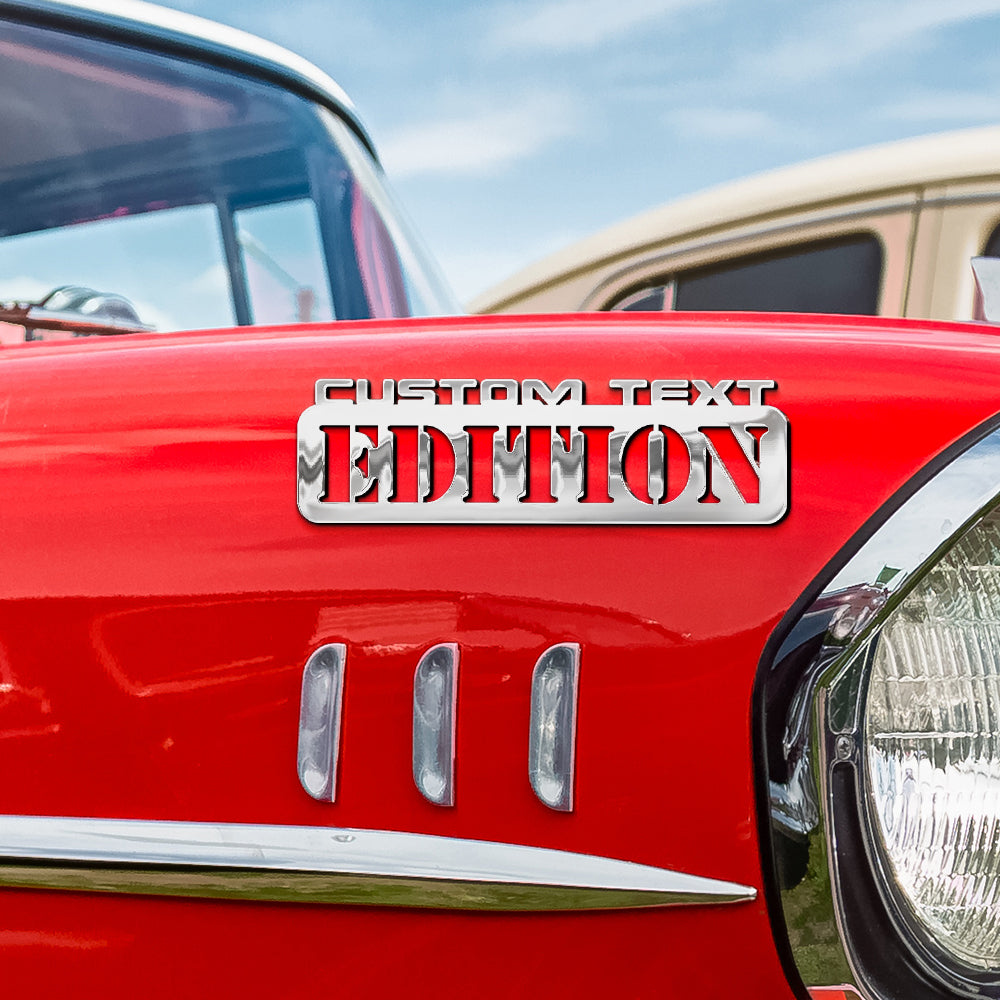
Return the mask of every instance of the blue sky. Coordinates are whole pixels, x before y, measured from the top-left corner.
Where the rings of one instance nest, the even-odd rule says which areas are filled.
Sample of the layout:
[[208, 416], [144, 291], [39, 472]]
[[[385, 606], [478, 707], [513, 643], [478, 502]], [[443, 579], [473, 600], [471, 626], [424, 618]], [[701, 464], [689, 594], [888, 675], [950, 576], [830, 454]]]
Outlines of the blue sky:
[[390, 0], [175, 0], [171, 5], [269, 38], [309, 58], [345, 86], [370, 129], [394, 187], [461, 298], [467, 299], [530, 261], [626, 216], [721, 181], [827, 153], [909, 136], [1000, 121], [1000, 0], [606, 0], [483, 0], [477, 2]]

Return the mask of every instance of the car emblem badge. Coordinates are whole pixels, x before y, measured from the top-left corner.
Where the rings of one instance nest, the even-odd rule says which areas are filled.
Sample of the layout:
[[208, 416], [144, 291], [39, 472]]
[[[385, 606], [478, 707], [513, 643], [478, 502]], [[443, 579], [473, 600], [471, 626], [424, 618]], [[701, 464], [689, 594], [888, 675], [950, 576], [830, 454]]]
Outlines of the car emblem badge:
[[770, 524], [782, 519], [788, 508], [788, 421], [783, 413], [763, 398], [777, 387], [774, 380], [612, 379], [606, 389], [614, 402], [589, 404], [584, 382], [569, 378], [553, 386], [541, 379], [419, 379], [383, 380], [379, 399], [366, 379], [329, 378], [316, 381], [315, 402], [301, 414], [298, 424], [298, 507], [311, 523], [648, 524]]

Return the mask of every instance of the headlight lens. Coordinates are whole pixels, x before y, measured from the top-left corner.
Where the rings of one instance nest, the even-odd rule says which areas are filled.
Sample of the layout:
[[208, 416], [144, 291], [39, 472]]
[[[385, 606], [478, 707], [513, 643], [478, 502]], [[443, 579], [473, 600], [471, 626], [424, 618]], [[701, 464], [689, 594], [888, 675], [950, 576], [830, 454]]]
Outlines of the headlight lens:
[[889, 615], [880, 631], [871, 662], [864, 725], [866, 804], [875, 846], [902, 915], [949, 957], [977, 969], [1000, 969], [1000, 572], [1000, 514], [992, 512], [975, 525], [944, 555]]

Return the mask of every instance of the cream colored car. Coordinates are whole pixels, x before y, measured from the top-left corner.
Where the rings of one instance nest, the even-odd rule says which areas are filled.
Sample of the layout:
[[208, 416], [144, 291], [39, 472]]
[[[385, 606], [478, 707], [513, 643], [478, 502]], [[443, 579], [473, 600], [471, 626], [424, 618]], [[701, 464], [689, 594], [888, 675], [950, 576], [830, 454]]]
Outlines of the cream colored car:
[[478, 297], [469, 308], [481, 312], [559, 312], [605, 310], [751, 310], [848, 313], [965, 320], [977, 317], [978, 302], [969, 261], [975, 255], [1000, 256], [1000, 126], [907, 140], [812, 161], [720, 186], [657, 208], [591, 236], [532, 265]]

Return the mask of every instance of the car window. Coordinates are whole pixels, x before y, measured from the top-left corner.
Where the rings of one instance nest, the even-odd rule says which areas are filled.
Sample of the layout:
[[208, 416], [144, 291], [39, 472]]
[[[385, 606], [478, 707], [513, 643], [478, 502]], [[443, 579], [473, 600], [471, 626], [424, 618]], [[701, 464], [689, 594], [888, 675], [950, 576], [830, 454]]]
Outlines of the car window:
[[679, 272], [638, 289], [634, 288], [611, 308], [633, 311], [644, 309], [799, 312], [877, 315], [883, 268], [882, 244], [874, 234], [865, 233], [808, 243], [741, 257], [718, 264]]
[[69, 281], [78, 286], [124, 295], [131, 303], [140, 322], [161, 330], [234, 325], [235, 318], [224, 266], [225, 259], [214, 207], [194, 205], [71, 225], [0, 238], [0, 301], [39, 302]]
[[323, 264], [323, 253], [315, 203], [310, 198], [289, 201], [236, 210], [234, 217], [246, 278], [252, 322], [257, 323], [287, 323], [335, 319]]
[[[87, 308], [91, 327], [76, 332], [121, 332], [135, 315], [134, 329], [169, 330], [270, 323], [452, 312], [456, 309], [425, 254], [405, 236], [370, 154], [330, 111], [276, 85], [183, 59], [52, 29], [0, 21], [0, 132], [0, 340], [9, 340], [19, 318], [25, 321], [25, 339], [73, 335], [66, 325], [73, 309]], [[101, 319], [117, 308], [117, 326]], [[53, 299], [54, 290], [74, 289]]]

